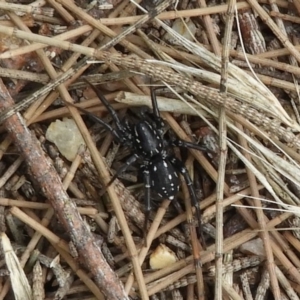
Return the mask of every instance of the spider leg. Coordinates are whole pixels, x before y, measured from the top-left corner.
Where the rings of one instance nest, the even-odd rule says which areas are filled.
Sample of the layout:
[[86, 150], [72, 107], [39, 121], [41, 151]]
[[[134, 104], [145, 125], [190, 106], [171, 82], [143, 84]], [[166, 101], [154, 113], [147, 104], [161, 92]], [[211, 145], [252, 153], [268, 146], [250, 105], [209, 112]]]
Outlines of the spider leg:
[[106, 190], [114, 181], [120, 174], [126, 171], [128, 167], [132, 165], [138, 158], [138, 155], [134, 154], [130, 156], [126, 161], [116, 172], [112, 177], [108, 183], [102, 190], [100, 193], [100, 197], [101, 196], [106, 192]]
[[193, 183], [189, 174], [188, 171], [185, 166], [180, 160], [173, 156], [174, 157], [171, 157], [170, 161], [176, 170], [182, 174], [186, 182], [190, 195], [193, 206], [195, 207], [197, 220], [198, 222], [197, 233], [199, 238], [201, 238], [202, 242], [205, 243], [201, 223], [202, 225], [201, 219], [201, 215], [199, 203], [197, 200], [196, 194], [193, 185]]
[[119, 131], [124, 132], [124, 129], [120, 120], [116, 112], [112, 107], [100, 90], [98, 89], [92, 84], [87, 80], [85, 78], [85, 80], [93, 90], [111, 115]]
[[68, 102], [67, 105], [70, 106], [77, 108], [78, 110], [82, 112], [88, 116], [96, 122], [100, 124], [108, 131], [113, 135], [117, 142], [122, 143], [123, 143], [123, 140], [118, 132], [111, 126], [98, 117], [86, 110], [80, 107]]
[[151, 98], [153, 114], [154, 120], [156, 124], [157, 128], [157, 129], [161, 131], [164, 127], [165, 125], [160, 115], [160, 112], [158, 108], [157, 100], [155, 90], [157, 89], [151, 88]]
[[150, 180], [150, 173], [147, 166], [146, 167], [145, 165], [141, 167], [143, 171], [144, 186], [144, 190], [145, 212], [145, 219], [143, 229], [143, 235], [145, 246], [147, 246], [146, 243], [147, 231], [150, 213], [151, 211], [151, 202], [150, 187], [151, 189]]
[[176, 138], [177, 139], [173, 139], [170, 141], [171, 145], [184, 148], [190, 148], [195, 149], [201, 151], [207, 151], [207, 148], [203, 146], [183, 140]]

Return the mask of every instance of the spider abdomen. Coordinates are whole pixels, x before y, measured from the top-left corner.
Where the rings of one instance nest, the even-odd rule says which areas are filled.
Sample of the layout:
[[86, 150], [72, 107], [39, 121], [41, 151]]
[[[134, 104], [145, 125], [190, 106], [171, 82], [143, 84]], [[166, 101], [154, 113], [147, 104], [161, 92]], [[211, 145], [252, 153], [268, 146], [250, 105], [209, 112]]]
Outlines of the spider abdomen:
[[163, 142], [162, 138], [157, 130], [146, 121], [141, 121], [134, 126], [134, 145], [136, 148], [141, 154], [143, 156], [150, 159], [152, 157], [162, 152], [163, 148]]
[[173, 200], [175, 196], [179, 190], [179, 180], [177, 172], [169, 160], [165, 159], [160, 156], [154, 159], [149, 163], [149, 167], [150, 179], [151, 189], [162, 199], [166, 199]]

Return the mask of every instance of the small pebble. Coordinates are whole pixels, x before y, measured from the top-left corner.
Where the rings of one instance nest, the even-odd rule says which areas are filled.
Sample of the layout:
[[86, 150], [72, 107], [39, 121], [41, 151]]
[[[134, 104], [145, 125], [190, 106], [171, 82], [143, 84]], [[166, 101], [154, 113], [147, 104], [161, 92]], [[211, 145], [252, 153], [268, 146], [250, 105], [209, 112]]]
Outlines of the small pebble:
[[[185, 24], [183, 23], [181, 19], [177, 19], [173, 22], [172, 29], [175, 31], [185, 38], [190, 41], [191, 41], [195, 40], [193, 38], [195, 35], [196, 31], [196, 27], [193, 22], [189, 19], [185, 21]], [[164, 36], [164, 40], [172, 44], [180, 44], [173, 36], [168, 33], [167, 32]]]
[[242, 253], [249, 255], [255, 255], [263, 257], [267, 256], [266, 255], [264, 248], [264, 246], [262, 240], [259, 238], [255, 238], [257, 239], [254, 239], [244, 243], [244, 244], [239, 247], [241, 248], [239, 248]]
[[173, 251], [163, 244], [160, 244], [154, 251], [151, 255], [150, 258], [150, 265], [151, 269], [155, 270], [164, 268], [165, 267], [169, 266], [175, 263], [177, 260], [176, 254]]
[[82, 136], [74, 120], [72, 119], [64, 118], [63, 121], [59, 120], [51, 123], [47, 130], [46, 135], [47, 140], [54, 143], [57, 147], [59, 151], [67, 160], [72, 161], [75, 159], [79, 146], [85, 143]]

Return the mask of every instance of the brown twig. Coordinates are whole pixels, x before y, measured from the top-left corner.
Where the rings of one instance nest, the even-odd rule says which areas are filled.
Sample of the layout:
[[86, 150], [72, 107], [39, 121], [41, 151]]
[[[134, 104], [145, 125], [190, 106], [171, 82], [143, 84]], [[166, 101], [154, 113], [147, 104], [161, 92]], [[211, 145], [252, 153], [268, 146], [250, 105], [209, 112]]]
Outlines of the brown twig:
[[[24, 157], [32, 174], [40, 185], [45, 195], [51, 203], [56, 212], [61, 223], [70, 234], [71, 239], [76, 246], [79, 254], [83, 257], [87, 267], [93, 274], [97, 284], [109, 297], [119, 299], [125, 299], [127, 298], [122, 287], [112, 271], [104, 259], [99, 248], [97, 247], [93, 237], [85, 224], [82, 220], [78, 212], [66, 193], [52, 165], [49, 164], [36, 140], [30, 133], [19, 115], [15, 115], [5, 121], [4, 125], [9, 132], [15, 144]], [[14, 103], [2, 81], [0, 81], [0, 104], [1, 108], [9, 108]]]

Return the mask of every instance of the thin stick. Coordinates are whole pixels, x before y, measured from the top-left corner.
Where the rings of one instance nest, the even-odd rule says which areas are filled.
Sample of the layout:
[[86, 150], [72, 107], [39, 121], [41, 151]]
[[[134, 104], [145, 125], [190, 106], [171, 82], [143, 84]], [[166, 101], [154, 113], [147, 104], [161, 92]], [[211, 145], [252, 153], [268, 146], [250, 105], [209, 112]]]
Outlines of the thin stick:
[[144, 24], [151, 19], [155, 17], [160, 13], [166, 9], [173, 1], [174, 0], [164, 0], [157, 6], [147, 14], [141, 18], [131, 26], [127, 29], [115, 37], [109, 42], [105, 44], [104, 48], [107, 49], [111, 48], [117, 44], [129, 34], [134, 32], [138, 29]]
[[[113, 280], [109, 283], [110, 287], [114, 286], [115, 290], [106, 292], [113, 298], [119, 294], [120, 299], [124, 299], [124, 292], [121, 286], [115, 285], [118, 281], [108, 265], [103, 259], [102, 255], [99, 253], [99, 249], [96, 245], [90, 232], [75, 208], [76, 207], [70, 200], [64, 189], [58, 176], [53, 166], [49, 164], [37, 142], [28, 130], [23, 122], [17, 114], [7, 120], [4, 124], [13, 138], [15, 144], [19, 149], [28, 164], [30, 171], [39, 183], [45, 195], [56, 209], [58, 217], [61, 223], [65, 226], [78, 250], [81, 255], [90, 255], [89, 260], [85, 260], [87, 267], [94, 275], [99, 286], [103, 286], [103, 280]], [[1, 107], [6, 108], [14, 103], [2, 82], [0, 82], [1, 92]], [[102, 275], [112, 273], [108, 278], [100, 279]], [[98, 263], [103, 261], [101, 267], [105, 269], [97, 269]], [[66, 222], [72, 214], [72, 224]], [[107, 289], [106, 283], [104, 285], [103, 290]], [[73, 224], [77, 225], [75, 230]], [[82, 242], [82, 237], [86, 238]], [[3, 295], [3, 290], [0, 294]]]
[[[219, 46], [219, 42], [215, 33], [214, 27], [212, 21], [212, 20], [209, 14], [203, 16], [204, 24], [206, 28], [210, 42], [211, 45], [214, 53], [218, 56], [220, 57], [221, 55], [221, 51]], [[208, 7], [205, 0], [198, 0], [198, 3], [199, 7], [204, 8]]]
[[[47, 47], [47, 44], [39, 43], [32, 43], [32, 44], [19, 47], [19, 48], [6, 51], [5, 52], [5, 57], [8, 58], [15, 57], [13, 56], [23, 55], [30, 52]], [[85, 34], [93, 29], [91, 26], [87, 25], [83, 25], [83, 26], [78, 27], [75, 29], [68, 30], [68, 31], [61, 34], [55, 36], [55, 38], [64, 41], [71, 39], [73, 39], [79, 36], [81, 36]]]
[[[277, 268], [274, 260], [274, 256], [271, 247], [270, 241], [270, 237], [269, 233], [265, 231], [266, 226], [265, 222], [265, 218], [264, 214], [262, 210], [258, 209], [259, 210], [255, 210], [260, 228], [262, 231], [261, 235], [264, 245], [268, 261], [267, 266], [269, 273], [270, 278], [270, 282], [274, 298], [277, 300], [281, 299], [281, 295], [278, 281], [276, 271]], [[259, 194], [256, 189], [257, 182], [256, 182], [254, 174], [247, 169], [247, 173], [249, 178], [250, 186], [252, 190], [252, 196], [254, 196], [254, 205], [262, 208], [262, 203], [258, 200]], [[286, 32], [285, 27], [283, 23], [279, 18], [275, 18], [276, 23], [279, 28], [280, 33], [288, 42], [288, 36]], [[290, 56], [289, 57], [290, 64], [297, 67], [297, 63], [296, 58], [300, 62], [297, 57]], [[277, 5], [272, 1], [270, 1], [272, 10], [279, 12]], [[243, 140], [242, 146], [248, 146], [245, 140], [240, 136], [238, 138]], [[294, 81], [297, 82], [297, 81], [294, 77]], [[248, 158], [251, 159], [248, 154]], [[300, 53], [297, 51], [298, 55]]]
[[[66, 255], [70, 258], [69, 250], [69, 246], [67, 242], [61, 239], [50, 231], [50, 230], [45, 227], [39, 222], [31, 218], [19, 209], [17, 207], [13, 207], [10, 211], [13, 215], [36, 230], [36, 234], [37, 233], [46, 237], [51, 243], [64, 252], [63, 256], [65, 259]], [[103, 299], [103, 295], [96, 286], [93, 281], [91, 281], [87, 273], [80, 269], [79, 265], [71, 257], [71, 261], [66, 261], [78, 276], [86, 285], [93, 293], [96, 297], [100, 297], [100, 299]], [[24, 266], [24, 261], [22, 260], [20, 265]]]
[[[130, 252], [132, 257], [132, 261], [136, 278], [139, 284], [142, 299], [148, 299], [147, 291], [145, 286], [141, 269], [137, 259], [137, 251], [125, 218], [124, 213], [118, 200], [115, 191], [111, 189], [107, 191], [110, 194], [113, 206], [117, 217], [122, 227], [123, 232], [126, 239], [127, 246]], [[96, 167], [100, 175], [106, 184], [105, 180], [108, 176], [104, 163], [100, 157], [96, 147], [93, 142], [85, 125], [77, 111], [77, 109], [71, 108], [70, 109], [72, 116], [81, 132], [89, 148], [94, 161]], [[47, 58], [41, 50], [37, 50], [39, 54], [44, 63], [51, 78], [55, 79], [57, 75], [55, 70]], [[69, 94], [65, 86], [61, 84], [57, 88], [62, 98], [67, 102], [72, 102], [72, 99]], [[86, 58], [78, 63], [82, 66], [86, 65]], [[28, 35], [28, 29], [21, 25]], [[9, 16], [17, 21], [19, 20], [14, 16]], [[121, 292], [117, 289], [114, 291], [113, 290], [110, 292]], [[93, 264], [93, 268], [97, 268], [97, 264]], [[98, 254], [101, 255], [101, 252]]]
[[[224, 4], [222, 5], [218, 5], [209, 7], [205, 7], [194, 9], [181, 10], [163, 12], [157, 16], [158, 19], [163, 20], [170, 20], [180, 18], [196, 17], [214, 14], [224, 13], [228, 10], [228, 5]], [[102, 18], [98, 21], [107, 26], [115, 25], [116, 26], [121, 25], [134, 24], [146, 15], [140, 15], [138, 16], [121, 17], [109, 18]], [[237, 10], [243, 9], [247, 9], [251, 6], [246, 2], [242, 1], [237, 3]], [[280, 7], [287, 8], [287, 2], [278, 0], [277, 2]], [[267, 3], [267, 1], [259, 1], [262, 3]]]
[[[140, 265], [142, 265], [145, 259], [150, 247], [159, 226], [168, 206], [169, 206], [170, 202], [169, 200], [164, 200], [156, 214], [155, 218], [152, 223], [146, 238], [146, 246], [142, 248], [138, 256], [139, 261]], [[125, 285], [125, 290], [128, 291], [130, 290], [134, 282], [134, 278], [133, 273], [131, 273], [128, 278]]]
[[[284, 129], [279, 126], [274, 124], [274, 120], [270, 120], [264, 115], [260, 114], [244, 103], [240, 104], [233, 99], [229, 97], [226, 98], [226, 103], [224, 103], [224, 99], [214, 90], [206, 87], [195, 81], [190, 80], [182, 75], [173, 72], [160, 67], [154, 66], [143, 60], [136, 57], [134, 58], [121, 56], [119, 55], [112, 55], [106, 52], [100, 52], [94, 49], [93, 48], [93, 54], [100, 59], [104, 59], [119, 65], [132, 69], [136, 69], [152, 77], [174, 84], [174, 83], [188, 91], [203, 98], [208, 102], [214, 105], [224, 105], [225, 107], [243, 115], [247, 118], [254, 121], [257, 125], [262, 124], [270, 131], [281, 138], [282, 138], [290, 143], [299, 143], [293, 134]], [[48, 42], [57, 46], [65, 47], [64, 42], [60, 41], [60, 45], [53, 41], [53, 39], [48, 38]], [[26, 39], [36, 36], [31, 34], [30, 36], [26, 35]], [[80, 46], [81, 50], [90, 48], [88, 48]], [[3, 120], [3, 112], [1, 115], [0, 121]], [[23, 107], [23, 101], [18, 108]], [[2, 30], [0, 25], [0, 27], [0, 33]], [[26, 99], [26, 103], [30, 100]], [[55, 83], [52, 88], [56, 86]], [[91, 55], [90, 51], [87, 52]], [[31, 98], [30, 101], [34, 101]], [[296, 124], [292, 125], [296, 127]], [[14, 34], [14, 32], [10, 33]]]
[[36, 7], [28, 5], [24, 5], [16, 4], [12, 3], [0, 2], [0, 9], [13, 12], [21, 12], [29, 14], [36, 14], [52, 16], [54, 9], [45, 7], [47, 8]]
[[[224, 190], [225, 173], [227, 153], [227, 142], [226, 113], [225, 108], [221, 107], [219, 111], [219, 145], [221, 153], [220, 156], [218, 172], [216, 208], [216, 241], [215, 266], [216, 270], [215, 281], [215, 293], [214, 300], [223, 299], [222, 291], [223, 279], [222, 273], [223, 251], [223, 210]], [[228, 66], [229, 58], [229, 50], [231, 42], [231, 36], [234, 13], [235, 0], [231, 0], [228, 4], [228, 8], [226, 18], [225, 34], [223, 39], [222, 60], [221, 64], [222, 66], [221, 70], [220, 93], [226, 104], [227, 92]]]
[[261, 18], [263, 22], [267, 24], [272, 31], [287, 49], [291, 55], [293, 55], [300, 64], [300, 55], [299, 53], [294, 46], [288, 39], [281, 31], [276, 24], [270, 17], [264, 9], [260, 6], [256, 0], [250, 0], [248, 1], [251, 6], [257, 13]]
[[[224, 240], [224, 251], [227, 252], [234, 249], [240, 245], [252, 239], [258, 235], [258, 232], [251, 229], [247, 229], [234, 235]], [[147, 275], [145, 279], [147, 283], [158, 279], [162, 276], [165, 276], [177, 270], [182, 269], [185, 265], [193, 260], [193, 256], [186, 257], [184, 261], [178, 261], [173, 265], [152, 274]], [[208, 247], [207, 251], [203, 251], [199, 254], [201, 254], [201, 260], [202, 264], [213, 261], [215, 258], [213, 252], [215, 245], [212, 245]], [[293, 214], [289, 213], [283, 213], [280, 218], [269, 221], [266, 225], [269, 230], [273, 228], [288, 218]], [[187, 267], [191, 272], [194, 267], [192, 264]], [[293, 266], [290, 263], [288, 266], [289, 267]], [[250, 217], [253, 221], [255, 220], [251, 217]], [[237, 195], [231, 196], [236, 197]], [[294, 267], [291, 268], [295, 269]], [[296, 240], [296, 238], [293, 239]]]
[[[195, 226], [193, 220], [193, 215], [191, 203], [191, 199], [186, 182], [183, 179], [181, 175], [181, 180], [184, 197], [184, 199], [186, 210], [186, 217], [190, 232], [191, 242], [194, 260], [197, 282], [197, 292], [199, 300], [205, 300], [205, 295], [204, 280], [202, 270], [202, 266], [200, 258], [200, 253], [201, 247], [198, 238], [201, 238], [197, 234]], [[186, 163], [187, 169], [190, 175], [191, 173], [192, 166], [193, 158], [190, 154]], [[200, 223], [198, 228], [201, 228], [201, 223]], [[200, 219], [196, 221], [201, 221]], [[200, 231], [203, 229], [199, 230]]]
[[[52, 173], [48, 166], [41, 170], [42, 165], [37, 166], [33, 164], [33, 172], [38, 178], [38, 182], [42, 178], [48, 168], [49, 176], [54, 176], [48, 181], [55, 185], [50, 188], [42, 181], [41, 183], [45, 191], [49, 193], [48, 198], [57, 211], [62, 223], [69, 227], [66, 229], [70, 232], [74, 243], [79, 253], [84, 257], [88, 268], [93, 272], [99, 286], [106, 291], [107, 294], [120, 299], [127, 298], [119, 281], [115, 276], [115, 274], [110, 274], [112, 271], [104, 259], [100, 250], [93, 241], [93, 237], [91, 236], [90, 232], [86, 233], [87, 229], [85, 224], [81, 219], [77, 211], [70, 213], [70, 208], [72, 210], [71, 202], [66, 194], [57, 181], [57, 179]], [[42, 50], [38, 50], [37, 52], [50, 76], [54, 79], [56, 78], [57, 74], [51, 63], [45, 55]], [[89, 134], [79, 114], [73, 108], [73, 111], [70, 109], [74, 119], [78, 125], [79, 128], [83, 129], [81, 132], [85, 139], [91, 143], [91, 138], [88, 138]], [[33, 138], [26, 137], [24, 129], [20, 128], [21, 133], [14, 132], [15, 136], [15, 143], [20, 143], [20, 148], [25, 147], [22, 140], [17, 138], [23, 136], [27, 144]], [[73, 102], [64, 85], [59, 85], [58, 89], [63, 99], [66, 101]], [[11, 19], [18, 24], [19, 27], [28, 32], [30, 30], [20, 22], [17, 16], [11, 13], [8, 13]], [[28, 163], [33, 162], [33, 156], [37, 155], [34, 151], [31, 153], [25, 153], [28, 159]], [[16, 128], [16, 125], [12, 126], [7, 119], [7, 125], [11, 126], [10, 128]], [[130, 249], [130, 250], [135, 249], [133, 240]], [[74, 221], [76, 224], [76, 233], [74, 233]], [[97, 262], [101, 264], [101, 273], [97, 263]], [[108, 280], [107, 284], [102, 285], [105, 280]], [[140, 278], [139, 283], [143, 282], [143, 278]], [[38, 154], [38, 157], [43, 157], [43, 154]], [[35, 149], [37, 153], [42, 150], [38, 149]], [[70, 214], [73, 216], [71, 221], [69, 217]], [[5, 109], [8, 106], [2, 104]], [[12, 119], [17, 118], [14, 115]], [[85, 256], [87, 253], [91, 253], [89, 255]], [[138, 271], [139, 277], [141, 272]], [[42, 171], [42, 175], [38, 173]], [[53, 191], [57, 192], [53, 195]], [[85, 236], [84, 240], [81, 239]], [[100, 278], [104, 276], [101, 280]]]
[[31, 72], [19, 70], [15, 70], [4, 68], [0, 68], [0, 76], [2, 77], [6, 77], [12, 79], [18, 79], [25, 80], [42, 83], [45, 84], [49, 81], [49, 77], [45, 74], [39, 74]]
[[[7, 206], [14, 206], [22, 208], [28, 208], [32, 209], [43, 210], [51, 208], [50, 204], [44, 203], [27, 201], [4, 198], [0, 198], [0, 205]], [[92, 216], [98, 214], [98, 210], [94, 208], [90, 207], [77, 207], [78, 210], [80, 214], [90, 215]]]

